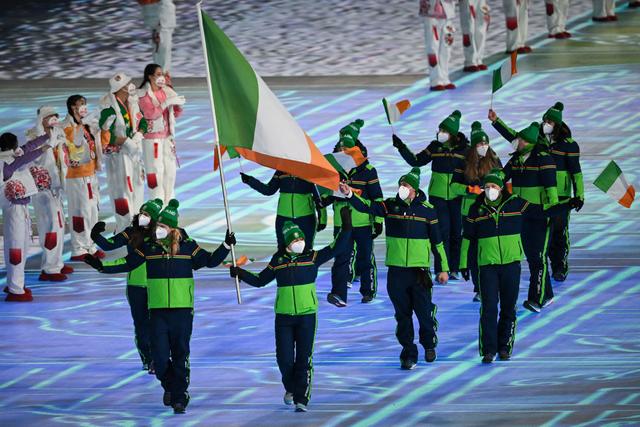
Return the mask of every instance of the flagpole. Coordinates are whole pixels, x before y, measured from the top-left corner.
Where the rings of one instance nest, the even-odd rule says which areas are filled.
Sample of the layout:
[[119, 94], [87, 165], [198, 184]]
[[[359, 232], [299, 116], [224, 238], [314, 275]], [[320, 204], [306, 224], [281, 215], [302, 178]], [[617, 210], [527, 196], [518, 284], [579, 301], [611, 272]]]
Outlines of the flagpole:
[[[206, 76], [209, 92], [209, 96], [215, 135], [215, 147], [219, 160], [219, 169], [223, 198], [227, 227], [230, 233], [232, 233], [232, 227], [225, 178], [223, 168], [223, 161], [219, 143], [219, 136], [212, 90], [212, 86], [209, 68], [208, 56], [206, 48], [202, 18], [201, 0], [197, 5], [198, 18], [201, 40], [206, 71]], [[235, 276], [236, 291], [238, 304], [242, 303], [239, 278]], [[231, 245], [232, 266], [237, 267], [235, 249], [235, 245]]]

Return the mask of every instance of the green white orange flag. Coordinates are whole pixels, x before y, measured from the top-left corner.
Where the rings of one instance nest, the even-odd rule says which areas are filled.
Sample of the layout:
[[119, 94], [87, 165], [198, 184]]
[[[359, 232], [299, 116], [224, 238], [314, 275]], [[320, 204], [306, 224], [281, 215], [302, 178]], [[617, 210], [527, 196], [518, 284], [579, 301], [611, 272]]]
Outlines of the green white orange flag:
[[411, 105], [410, 101], [406, 99], [400, 101], [396, 103], [391, 103], [385, 98], [383, 98], [382, 101], [385, 111], [387, 118], [389, 124], [393, 124], [399, 120], [401, 116]]
[[619, 167], [614, 161], [610, 161], [610, 162], [595, 180], [594, 185], [609, 195], [624, 207], [629, 208], [633, 202], [635, 197], [635, 188], [629, 184], [624, 175]]
[[228, 149], [232, 147], [243, 157], [267, 167], [287, 172], [311, 182], [334, 190], [338, 188], [339, 178], [337, 172], [324, 157], [309, 137], [301, 128], [236, 47], [218, 26], [205, 12], [201, 11], [204, 44], [214, 106], [219, 143]]
[[499, 69], [497, 69], [493, 72], [493, 76], [492, 93], [494, 93], [505, 85], [517, 72], [516, 60], [517, 56], [517, 52], [515, 51], [511, 53], [511, 57], [504, 62]]

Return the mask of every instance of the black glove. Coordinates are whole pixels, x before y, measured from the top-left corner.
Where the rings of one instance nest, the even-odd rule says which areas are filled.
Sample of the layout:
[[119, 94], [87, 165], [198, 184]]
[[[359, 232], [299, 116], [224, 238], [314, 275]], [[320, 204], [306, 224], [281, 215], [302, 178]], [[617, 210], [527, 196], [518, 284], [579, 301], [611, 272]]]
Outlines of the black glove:
[[98, 221], [93, 227], [90, 233], [90, 237], [95, 241], [97, 236], [101, 235], [106, 229], [106, 223], [102, 221]]
[[581, 199], [577, 197], [573, 197], [575, 198], [570, 199], [569, 203], [572, 209], [575, 209], [577, 213], [578, 212], [581, 210], [584, 204], [584, 201]]
[[92, 255], [87, 254], [83, 259], [85, 263], [92, 267], [93, 268], [98, 271], [103, 271], [103, 265], [100, 259]]
[[235, 278], [239, 276], [241, 268], [237, 266], [230, 266], [230, 277]]
[[240, 174], [242, 182], [246, 184], [247, 184], [250, 178], [250, 176], [242, 172]]
[[230, 233], [228, 229], [227, 229], [224, 242], [227, 246], [232, 246], [236, 244], [236, 242], [235, 233]]
[[325, 223], [321, 223], [319, 220], [316, 229], [316, 231], [319, 232], [323, 231], [326, 228], [327, 224]]
[[464, 268], [460, 269], [460, 272], [465, 281], [469, 281], [470, 279], [470, 272], [468, 268]]
[[375, 222], [373, 223], [373, 227], [374, 233], [373, 231], [372, 238], [374, 239], [381, 235], [383, 230], [383, 224], [379, 222]]
[[397, 135], [393, 134], [392, 137], [393, 142], [393, 146], [397, 148], [400, 148], [405, 145], [404, 144], [403, 142]]
[[342, 229], [351, 231], [352, 227], [352, 222], [351, 213], [349, 208], [345, 206], [340, 210], [340, 214], [342, 222]]

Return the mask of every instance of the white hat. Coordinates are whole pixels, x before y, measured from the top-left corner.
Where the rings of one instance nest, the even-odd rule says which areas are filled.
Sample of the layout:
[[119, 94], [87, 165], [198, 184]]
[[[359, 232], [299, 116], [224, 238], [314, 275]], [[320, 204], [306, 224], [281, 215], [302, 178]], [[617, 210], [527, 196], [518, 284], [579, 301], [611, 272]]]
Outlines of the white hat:
[[110, 87], [110, 93], [114, 93], [118, 91], [130, 83], [131, 79], [126, 73], [120, 72], [114, 75], [109, 81]]
[[55, 115], [59, 115], [55, 107], [46, 105], [44, 105], [39, 107], [37, 113], [40, 120], [48, 116]]

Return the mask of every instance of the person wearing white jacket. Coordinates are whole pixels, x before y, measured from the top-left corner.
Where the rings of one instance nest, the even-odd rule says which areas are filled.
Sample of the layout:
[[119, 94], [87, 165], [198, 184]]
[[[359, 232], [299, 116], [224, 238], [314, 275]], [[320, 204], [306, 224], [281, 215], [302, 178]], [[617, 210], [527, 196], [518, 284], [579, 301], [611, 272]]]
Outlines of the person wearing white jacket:
[[473, 72], [487, 69], [487, 65], [483, 63], [487, 33], [490, 21], [490, 10], [486, 0], [460, 0], [460, 16], [461, 28], [463, 35], [463, 49], [465, 61], [463, 71], [468, 72]]
[[141, 146], [144, 134], [147, 130], [147, 123], [140, 112], [138, 106], [137, 91], [129, 76], [119, 71], [109, 81], [111, 91], [100, 100], [101, 108], [99, 126], [101, 130], [100, 137], [107, 173], [107, 187], [114, 207], [116, 220], [116, 233], [123, 231], [131, 222], [134, 214], [138, 212], [144, 200], [144, 169], [142, 163], [142, 151]]
[[147, 123], [147, 131], [144, 136], [143, 147], [144, 161], [147, 185], [150, 191], [150, 198], [160, 198], [166, 205], [174, 196], [174, 191], [178, 161], [176, 150], [175, 133], [175, 119], [180, 116], [185, 100], [184, 96], [179, 96], [167, 83], [162, 67], [158, 64], [150, 64], [145, 67], [143, 81], [138, 92], [140, 109]]
[[563, 39], [572, 37], [570, 33], [566, 31], [566, 24], [568, 15], [570, 0], [545, 0], [546, 17], [549, 34], [548, 37], [551, 38]]
[[172, 38], [173, 32], [176, 26], [176, 9], [173, 0], [137, 0], [141, 7], [145, 25], [151, 32], [151, 37], [153, 53], [153, 62], [159, 64], [167, 73], [171, 71], [172, 53]]
[[33, 204], [35, 211], [40, 245], [42, 249], [42, 262], [39, 280], [44, 281], [63, 281], [67, 279], [66, 275], [73, 272], [73, 267], [65, 266], [62, 260], [66, 219], [64, 212], [62, 194], [65, 186], [66, 168], [62, 146], [64, 142], [64, 135], [58, 121], [59, 116], [55, 108], [51, 106], [41, 106], [37, 111], [37, 119], [35, 127], [27, 131], [27, 139], [32, 140], [44, 135], [48, 136], [46, 143], [53, 149], [47, 151], [35, 161], [34, 165], [39, 168], [37, 172], [39, 176], [47, 176], [42, 181], [46, 185], [39, 185], [37, 194], [32, 197]]
[[430, 75], [430, 90], [437, 91], [452, 89], [456, 87], [449, 79], [449, 64], [455, 29], [453, 22], [455, 15], [455, 2], [458, 0], [420, 0], [419, 14], [423, 19], [425, 43]]
[[81, 95], [71, 95], [66, 102], [68, 114], [63, 123], [63, 127], [66, 139], [63, 147], [67, 168], [66, 183], [66, 191], [71, 228], [71, 233], [72, 260], [81, 262], [88, 253], [99, 258], [105, 258], [105, 253], [97, 248], [90, 236], [90, 231], [98, 221], [99, 203], [100, 197], [98, 179], [96, 174], [101, 168], [102, 149], [99, 138], [100, 134], [97, 124], [97, 118], [93, 119], [89, 116], [87, 107], [86, 98]]
[[510, 54], [515, 51], [520, 54], [530, 53], [533, 49], [526, 44], [528, 33], [528, 18], [529, 0], [503, 0], [503, 5], [505, 14], [507, 34], [506, 41], [506, 53]]

